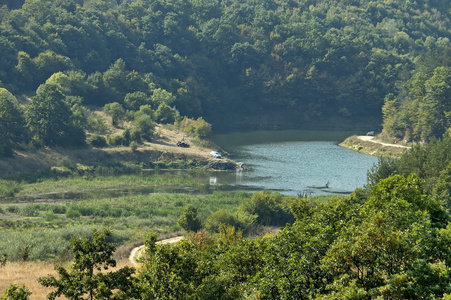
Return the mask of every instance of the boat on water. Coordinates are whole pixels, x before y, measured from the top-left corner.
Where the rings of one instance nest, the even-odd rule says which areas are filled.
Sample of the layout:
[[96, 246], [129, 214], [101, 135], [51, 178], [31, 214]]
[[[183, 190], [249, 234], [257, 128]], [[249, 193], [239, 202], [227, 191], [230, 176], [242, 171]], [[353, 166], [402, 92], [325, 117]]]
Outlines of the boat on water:
[[330, 181], [329, 183], [329, 181], [323, 186], [308, 186], [308, 188], [319, 189], [325, 189], [329, 188]]

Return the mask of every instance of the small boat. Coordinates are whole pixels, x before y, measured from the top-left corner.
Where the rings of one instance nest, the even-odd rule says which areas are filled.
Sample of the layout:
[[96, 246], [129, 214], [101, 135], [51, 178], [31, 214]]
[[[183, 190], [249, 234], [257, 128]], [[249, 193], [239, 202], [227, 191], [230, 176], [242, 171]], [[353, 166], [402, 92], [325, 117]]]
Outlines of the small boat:
[[325, 189], [329, 188], [330, 181], [329, 183], [329, 181], [323, 186], [308, 186], [308, 188], [319, 189]]

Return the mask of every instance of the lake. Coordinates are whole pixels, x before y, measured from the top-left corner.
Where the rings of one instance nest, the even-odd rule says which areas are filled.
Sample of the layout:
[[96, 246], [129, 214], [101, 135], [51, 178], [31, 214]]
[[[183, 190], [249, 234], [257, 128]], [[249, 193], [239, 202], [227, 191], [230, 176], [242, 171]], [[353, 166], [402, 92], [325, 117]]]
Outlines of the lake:
[[[318, 194], [341, 193], [346, 194], [366, 184], [367, 172], [377, 161], [377, 157], [369, 156], [338, 146], [339, 142], [354, 134], [365, 134], [361, 132], [344, 132], [291, 130], [291, 131], [237, 133], [213, 136], [212, 140], [229, 153], [230, 158], [242, 162], [252, 170], [233, 174], [218, 174], [210, 178], [210, 184], [226, 184], [253, 190], [259, 190], [263, 189], [278, 191], [283, 194], [294, 195], [299, 193], [308, 194]], [[324, 185], [328, 184], [328, 188], [318, 189]]]

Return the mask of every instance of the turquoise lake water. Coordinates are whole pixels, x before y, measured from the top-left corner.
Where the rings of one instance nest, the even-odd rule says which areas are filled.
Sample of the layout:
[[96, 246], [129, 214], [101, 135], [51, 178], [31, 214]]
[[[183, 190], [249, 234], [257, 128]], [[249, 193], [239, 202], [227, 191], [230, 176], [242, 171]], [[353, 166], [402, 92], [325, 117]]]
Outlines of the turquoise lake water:
[[[252, 170], [233, 174], [223, 174], [212, 177], [210, 181], [217, 184], [225, 183], [255, 190], [264, 189], [279, 191], [284, 194], [290, 194], [295, 195], [299, 193], [316, 194], [324, 194], [334, 192], [349, 192], [366, 184], [367, 172], [377, 161], [377, 157], [369, 156], [337, 146], [345, 137], [360, 133], [352, 132], [295, 131], [282, 131], [278, 132], [262, 132], [231, 134], [212, 137], [214, 141], [230, 154], [231, 159], [242, 162]], [[329, 187], [324, 189], [312, 188], [326, 185], [329, 182]]]

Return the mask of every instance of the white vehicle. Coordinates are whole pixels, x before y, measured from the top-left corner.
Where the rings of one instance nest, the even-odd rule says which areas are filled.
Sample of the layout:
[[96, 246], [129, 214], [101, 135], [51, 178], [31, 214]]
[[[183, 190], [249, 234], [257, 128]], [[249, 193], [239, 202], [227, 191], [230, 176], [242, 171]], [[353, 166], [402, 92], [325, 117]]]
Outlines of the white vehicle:
[[210, 156], [217, 158], [221, 158], [222, 157], [219, 153], [215, 151], [211, 151], [210, 154]]

